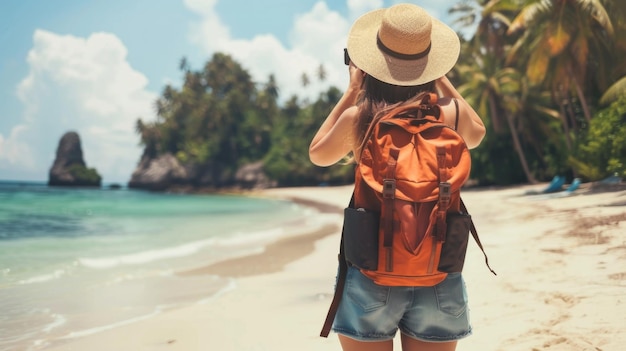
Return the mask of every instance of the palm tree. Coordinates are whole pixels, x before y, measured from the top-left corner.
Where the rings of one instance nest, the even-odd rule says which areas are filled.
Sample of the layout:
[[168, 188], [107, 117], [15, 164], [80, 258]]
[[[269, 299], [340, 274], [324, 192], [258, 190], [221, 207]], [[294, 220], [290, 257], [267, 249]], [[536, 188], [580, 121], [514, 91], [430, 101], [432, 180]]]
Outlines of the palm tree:
[[[513, 70], [507, 78], [515, 81], [515, 83], [504, 84], [503, 92], [511, 92], [504, 95], [505, 105], [509, 107], [510, 120], [509, 127], [516, 130], [522, 143], [528, 151], [534, 151], [536, 164], [533, 175], [543, 177], [552, 176], [559, 171], [563, 165], [557, 159], [564, 153], [561, 146], [563, 142], [563, 134], [560, 128], [559, 111], [554, 111], [550, 92], [531, 85], [527, 77], [517, 70]], [[553, 162], [546, 162], [547, 159], [553, 159]]]
[[264, 90], [271, 98], [276, 99], [277, 99], [279, 94], [279, 90], [274, 74], [270, 74], [268, 81], [265, 86]]
[[455, 22], [465, 27], [470, 27], [476, 25], [476, 29], [472, 39], [475, 51], [484, 51], [502, 57], [507, 46], [508, 38], [504, 35], [510, 24], [509, 16], [520, 8], [515, 0], [475, 0], [471, 1], [465, 0], [453, 6], [448, 12], [451, 14], [459, 14]]
[[[474, 0], [472, 4], [470, 1], [464, 1], [452, 7], [448, 13], [461, 15], [455, 21], [463, 26], [472, 26], [478, 21], [475, 33], [471, 40], [472, 46], [467, 48], [466, 54], [474, 58], [482, 61], [487, 65], [492, 65], [492, 68], [503, 66], [506, 51], [510, 45], [505, 34], [510, 22], [506, 15], [516, 9], [515, 4], [510, 0]], [[494, 131], [498, 133], [503, 133], [505, 121], [502, 115], [492, 113], [490, 117]], [[490, 104], [494, 106], [493, 101]], [[493, 100], [494, 97], [489, 98]]]
[[310, 83], [310, 80], [307, 74], [303, 72], [301, 76], [301, 83], [303, 87], [307, 87]]
[[514, 113], [519, 110], [517, 103], [520, 92], [520, 75], [516, 70], [504, 65], [506, 52], [510, 46], [507, 41], [506, 31], [510, 24], [506, 14], [511, 12], [516, 8], [511, 0], [475, 0], [475, 5], [466, 1], [455, 6], [448, 12], [462, 14], [456, 21], [466, 26], [473, 25], [478, 18], [477, 28], [473, 38], [471, 46], [464, 46], [464, 52], [466, 56], [463, 60], [467, 64], [459, 66], [459, 72], [464, 78], [465, 84], [459, 87], [460, 93], [474, 103], [479, 114], [491, 122], [491, 126], [496, 133], [501, 134], [506, 132], [505, 123], [508, 128], [514, 148], [528, 182], [536, 184], [536, 179], [531, 171], [519, 137], [520, 131], [515, 120], [518, 116]]
[[187, 58], [183, 56], [180, 60], [179, 63], [179, 69], [184, 72], [188, 72], [190, 69], [190, 67], [189, 62]]
[[[518, 15], [514, 19], [508, 29], [508, 35], [519, 35], [517, 42], [508, 55], [508, 63], [517, 63], [526, 68], [526, 74], [533, 84], [545, 83], [552, 91], [556, 102], [561, 105], [563, 101], [573, 102], [575, 95], [582, 108], [585, 119], [589, 122], [591, 115], [587, 102], [586, 89], [587, 75], [591, 62], [608, 57], [610, 38], [613, 34], [613, 26], [605, 8], [599, 0], [525, 0]], [[564, 125], [572, 124], [574, 116], [562, 116]]]
[[317, 76], [320, 82], [321, 82], [325, 81], [327, 77], [327, 73], [323, 65], [324, 64], [320, 64], [317, 71]]
[[519, 137], [520, 131], [515, 120], [519, 115], [519, 96], [521, 91], [520, 82], [521, 78], [519, 72], [512, 68], [498, 68], [493, 56], [487, 55], [477, 58], [475, 66], [460, 66], [459, 69], [466, 82], [458, 88], [460, 93], [477, 108], [478, 114], [492, 122], [495, 131], [494, 121], [504, 119], [507, 125], [515, 151], [518, 157], [528, 183], [536, 183], [537, 181], [531, 171]]
[[606, 77], [601, 83], [601, 90], [603, 93], [600, 102], [602, 105], [606, 106], [615, 101], [620, 97], [626, 95], [626, 60], [623, 59], [626, 55], [626, 2], [620, 1], [611, 1], [606, 3], [606, 8], [610, 15], [614, 26], [614, 33], [613, 50], [611, 50], [611, 64], [603, 66], [606, 69], [600, 77]]
[[478, 18], [479, 18], [480, 14], [475, 4], [481, 7], [484, 6], [484, 1], [474, 0], [474, 5], [469, 1], [462, 1], [452, 6], [448, 11], [449, 14], [457, 14], [458, 16], [454, 21], [454, 23], [459, 24], [464, 27], [468, 27], [474, 25]]
[[600, 104], [607, 105], [617, 100], [621, 97], [626, 96], [626, 75], [612, 85], [605, 91], [600, 100]]

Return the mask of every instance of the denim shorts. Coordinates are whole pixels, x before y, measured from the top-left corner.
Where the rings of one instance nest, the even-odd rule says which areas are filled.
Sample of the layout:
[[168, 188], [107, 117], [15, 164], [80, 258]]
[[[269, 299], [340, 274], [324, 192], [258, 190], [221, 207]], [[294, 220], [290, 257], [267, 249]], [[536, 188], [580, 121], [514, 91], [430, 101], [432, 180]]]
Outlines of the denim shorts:
[[393, 339], [398, 328], [403, 334], [422, 341], [433, 342], [453, 341], [471, 335], [466, 289], [461, 273], [451, 273], [440, 283], [431, 287], [402, 287], [377, 285], [361, 273], [358, 268], [349, 266], [344, 291], [333, 325], [333, 330], [338, 333], [360, 341], [382, 341]]

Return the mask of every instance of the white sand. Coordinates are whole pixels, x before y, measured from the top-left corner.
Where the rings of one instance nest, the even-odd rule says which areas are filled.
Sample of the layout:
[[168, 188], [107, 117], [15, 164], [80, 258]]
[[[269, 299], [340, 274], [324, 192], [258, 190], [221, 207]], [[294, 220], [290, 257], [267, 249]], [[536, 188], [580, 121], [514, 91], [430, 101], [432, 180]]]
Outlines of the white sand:
[[[626, 350], [626, 206], [602, 206], [626, 200], [626, 190], [591, 194], [584, 187], [571, 197], [522, 196], [527, 189], [542, 189], [535, 186], [492, 190], [465, 191], [463, 197], [474, 219], [492, 266], [499, 275], [495, 278], [484, 265], [482, 254], [474, 243], [470, 243], [464, 274], [468, 289], [474, 335], [459, 342], [458, 350], [493, 351], [497, 350], [518, 351], [546, 350], [557, 351], [588, 350], [617, 351]], [[340, 351], [340, 346], [334, 333], [327, 340], [318, 336], [330, 302], [334, 284], [339, 236], [338, 231], [315, 242], [315, 252], [290, 263], [281, 272], [238, 278], [236, 288], [204, 304], [167, 312], [156, 317], [77, 339], [73, 339], [48, 350], [105, 351], [175, 350], [186, 351], [205, 350], [246, 351], [259, 350]], [[263, 193], [272, 196], [304, 198], [344, 207], [349, 200], [351, 187], [273, 189]]]

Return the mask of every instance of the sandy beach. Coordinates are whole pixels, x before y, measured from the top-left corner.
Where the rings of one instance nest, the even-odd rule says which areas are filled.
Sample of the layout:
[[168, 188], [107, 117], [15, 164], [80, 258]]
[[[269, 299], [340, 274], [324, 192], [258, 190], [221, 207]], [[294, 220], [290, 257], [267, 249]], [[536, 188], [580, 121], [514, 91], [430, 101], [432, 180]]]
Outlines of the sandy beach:
[[[621, 351], [626, 347], [626, 194], [624, 188], [594, 189], [586, 183], [569, 197], [562, 193], [547, 195], [525, 195], [527, 191], [543, 189], [544, 184], [509, 188], [468, 190], [463, 192], [463, 198], [474, 219], [492, 267], [499, 275], [494, 277], [485, 266], [482, 254], [472, 241], [469, 246], [464, 274], [468, 289], [473, 335], [459, 342], [457, 350], [496, 351], [572, 350]], [[264, 253], [178, 273], [183, 275], [217, 274], [235, 278], [235, 287], [202, 304], [165, 312], [157, 316], [83, 337], [59, 341], [46, 350], [107, 351], [175, 350], [184, 351], [207, 350], [242, 351], [281, 350], [320, 351], [341, 350], [335, 334], [326, 339], [318, 336], [333, 293], [341, 221], [338, 215], [337, 223], [310, 234], [284, 239], [270, 245]], [[320, 211], [341, 213], [351, 194], [351, 186], [336, 187], [269, 189], [260, 195], [292, 199], [316, 208]]]

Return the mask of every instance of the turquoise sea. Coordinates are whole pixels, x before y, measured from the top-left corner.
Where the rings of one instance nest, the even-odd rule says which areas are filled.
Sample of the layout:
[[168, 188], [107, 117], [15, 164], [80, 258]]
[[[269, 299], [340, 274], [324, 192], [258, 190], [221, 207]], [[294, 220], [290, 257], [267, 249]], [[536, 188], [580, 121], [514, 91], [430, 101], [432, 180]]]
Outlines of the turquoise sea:
[[172, 194], [130, 190], [53, 188], [41, 183], [14, 182], [0, 181], [0, 351], [44, 349], [51, 340], [77, 338], [151, 317], [169, 309], [200, 303], [210, 303], [215, 296], [236, 288], [236, 280], [228, 277], [210, 276], [180, 276], [175, 273], [200, 267], [228, 258], [261, 252], [266, 244], [283, 236], [307, 233], [322, 226], [325, 218], [313, 210], [287, 201], [239, 196]]

